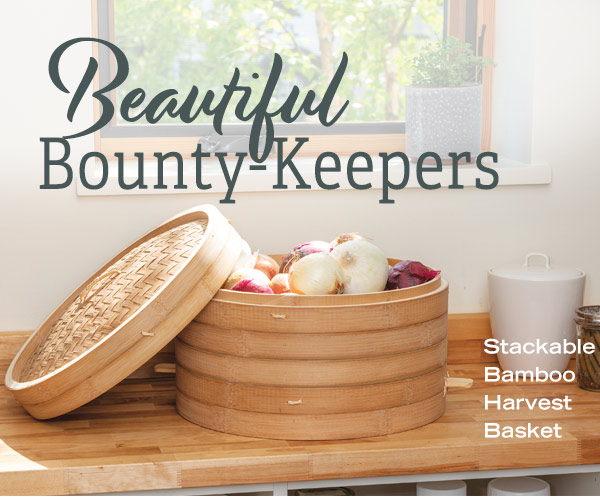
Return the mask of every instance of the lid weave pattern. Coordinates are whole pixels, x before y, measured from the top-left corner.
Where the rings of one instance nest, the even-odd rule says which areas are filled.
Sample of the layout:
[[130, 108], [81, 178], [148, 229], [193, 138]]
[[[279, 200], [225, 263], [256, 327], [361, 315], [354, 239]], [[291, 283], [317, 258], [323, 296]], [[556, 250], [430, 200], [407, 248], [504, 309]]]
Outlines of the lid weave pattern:
[[203, 237], [208, 221], [202, 220], [183, 224], [161, 233], [137, 246], [122, 257], [97, 278], [88, 285], [55, 322], [44, 340], [38, 344], [23, 370], [21, 381], [28, 381], [43, 377], [75, 359], [99, 342], [124, 322], [159, 291], [188, 260]]

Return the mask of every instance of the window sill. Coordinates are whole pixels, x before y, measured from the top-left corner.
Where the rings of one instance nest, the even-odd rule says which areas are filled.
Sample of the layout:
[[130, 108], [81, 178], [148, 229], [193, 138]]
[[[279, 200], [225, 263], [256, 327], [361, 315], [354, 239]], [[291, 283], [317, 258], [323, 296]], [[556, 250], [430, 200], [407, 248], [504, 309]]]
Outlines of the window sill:
[[[188, 189], [173, 189], [178, 181], [176, 164], [166, 163], [163, 172], [166, 189], [153, 189], [158, 180], [155, 161], [146, 162], [144, 169], [144, 182], [149, 188], [141, 189], [124, 190], [118, 185], [116, 161], [109, 164], [109, 178], [101, 189], [93, 190], [84, 187], [78, 178], [77, 183], [77, 196], [137, 195], [181, 194], [200, 193], [223, 193], [227, 191], [227, 185], [218, 161], [213, 159], [203, 161], [202, 180], [204, 184], [211, 184], [212, 188], [208, 190], [201, 190], [196, 187], [195, 162], [187, 159], [184, 163], [183, 180]], [[271, 158], [266, 161], [266, 170], [250, 170], [246, 160], [243, 165], [234, 188], [234, 194], [246, 192], [316, 191], [320, 190], [315, 180], [314, 169], [315, 159], [304, 157], [293, 160], [295, 165], [306, 182], [311, 185], [311, 190], [294, 188], [298, 183], [287, 167], [284, 174], [284, 181], [288, 186], [288, 190], [272, 189], [277, 181], [276, 160]], [[527, 185], [542, 185], [551, 183], [551, 167], [546, 164], [525, 164], [501, 157], [496, 165], [487, 160], [483, 163], [498, 170], [499, 179], [498, 186]], [[473, 164], [460, 164], [458, 174], [459, 184], [469, 187], [474, 187], [478, 178], [485, 184], [490, 183], [490, 175], [482, 172]], [[381, 189], [381, 160], [377, 157], [373, 157], [373, 172], [358, 172], [353, 176], [359, 184], [371, 183], [373, 189]], [[323, 180], [329, 183], [339, 183], [339, 189], [347, 190], [351, 188], [346, 175], [346, 158], [340, 156], [342, 171], [338, 172], [323, 172]], [[440, 183], [443, 189], [452, 183], [452, 166], [443, 166], [442, 172], [427, 172], [422, 175], [428, 184]], [[132, 183], [137, 177], [137, 161], [125, 161], [125, 183]], [[401, 162], [392, 160], [390, 164], [390, 181], [398, 183], [402, 180], [399, 171], [402, 167]], [[405, 188], [419, 188], [415, 164], [411, 164], [410, 178]], [[98, 172], [87, 177], [90, 184], [98, 184], [101, 178], [100, 166]], [[236, 158], [232, 156], [226, 160], [230, 173], [234, 170]], [[354, 166], [363, 167], [365, 162], [358, 160]], [[331, 162], [325, 162], [324, 166], [329, 167]]]

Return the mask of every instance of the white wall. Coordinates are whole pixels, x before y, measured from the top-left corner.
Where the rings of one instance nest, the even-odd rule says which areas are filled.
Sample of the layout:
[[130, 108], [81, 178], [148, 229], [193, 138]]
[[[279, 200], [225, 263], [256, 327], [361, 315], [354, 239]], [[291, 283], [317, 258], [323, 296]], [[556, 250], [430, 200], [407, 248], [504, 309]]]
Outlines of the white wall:
[[[501, 0], [498, 5], [494, 140], [498, 151], [551, 164], [554, 177], [551, 186], [501, 187], [488, 192], [474, 189], [428, 191], [412, 189], [398, 193], [395, 205], [378, 205], [378, 191], [238, 193], [236, 205], [221, 208], [253, 246], [280, 253], [299, 241], [318, 238], [329, 239], [343, 231], [357, 231], [373, 238], [386, 253], [398, 257], [419, 259], [441, 268], [451, 284], [450, 312], [477, 312], [487, 310], [486, 270], [492, 266], [521, 260], [527, 251], [546, 251], [557, 263], [580, 267], [589, 273], [586, 301], [600, 303], [600, 259], [596, 253], [600, 238], [594, 227], [600, 208], [600, 174], [595, 157], [600, 128], [597, 124], [600, 34], [595, 25], [600, 16], [600, 3], [592, 0], [559, 1], [531, 1]], [[3, 109], [1, 132], [0, 227], [2, 235], [0, 247], [0, 331], [34, 329], [61, 299], [117, 251], [160, 222], [183, 209], [199, 203], [217, 203], [219, 194], [98, 197], [76, 197], [75, 188], [53, 191], [38, 190], [42, 180], [42, 149], [39, 136], [60, 136], [91, 120], [91, 107], [77, 116], [77, 126], [65, 122], [67, 99], [52, 86], [47, 73], [48, 58], [55, 47], [69, 38], [90, 35], [90, 5], [84, 0], [57, 0], [50, 2], [11, 2], [0, 19], [4, 74], [0, 81]], [[72, 161], [94, 147], [90, 136], [72, 141]], [[76, 82], [87, 54], [79, 53], [79, 61], [65, 64], [65, 71]]]

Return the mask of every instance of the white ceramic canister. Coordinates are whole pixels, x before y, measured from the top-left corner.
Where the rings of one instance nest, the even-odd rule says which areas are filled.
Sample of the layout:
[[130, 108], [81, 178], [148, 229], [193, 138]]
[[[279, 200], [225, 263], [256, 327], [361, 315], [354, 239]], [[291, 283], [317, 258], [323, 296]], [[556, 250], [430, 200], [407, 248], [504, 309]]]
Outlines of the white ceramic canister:
[[[574, 316], [576, 309], [582, 305], [585, 279], [585, 273], [578, 269], [552, 266], [547, 255], [540, 253], [531, 253], [526, 256], [524, 264], [500, 267], [488, 270], [488, 278], [490, 301], [490, 317], [493, 337], [510, 343], [541, 342], [558, 342], [563, 343], [564, 339], [575, 343], [576, 335]], [[562, 372], [566, 369], [571, 354], [546, 354], [542, 353], [530, 354], [505, 354], [499, 351], [498, 358], [502, 369], [511, 371], [518, 370], [535, 371], [536, 367], [549, 373], [554, 370]]]

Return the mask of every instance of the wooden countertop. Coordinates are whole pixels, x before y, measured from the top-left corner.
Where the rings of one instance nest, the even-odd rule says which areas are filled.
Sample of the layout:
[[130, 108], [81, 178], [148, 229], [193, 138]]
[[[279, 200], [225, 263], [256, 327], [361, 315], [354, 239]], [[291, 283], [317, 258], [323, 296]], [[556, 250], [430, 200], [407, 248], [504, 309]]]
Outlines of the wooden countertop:
[[[583, 391], [572, 384], [532, 384], [496, 385], [483, 383], [484, 364], [456, 364], [449, 366], [450, 375], [475, 378], [473, 389], [448, 391], [446, 414], [433, 424], [411, 431], [383, 437], [331, 442], [295, 442], [254, 439], [218, 433], [193, 425], [176, 414], [174, 406], [174, 383], [172, 379], [127, 380], [91, 403], [53, 421], [37, 421], [30, 417], [4, 387], [0, 387], [0, 494], [58, 494], [145, 490], [372, 476], [572, 465], [600, 463], [600, 394]], [[567, 393], [572, 399], [573, 411], [484, 411], [484, 393], [513, 397], [562, 397]], [[484, 421], [515, 425], [530, 422], [538, 424], [561, 424], [563, 438], [508, 440], [484, 438]]]

